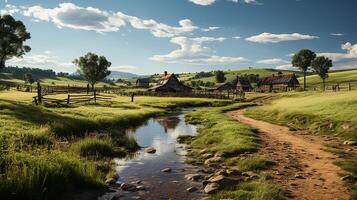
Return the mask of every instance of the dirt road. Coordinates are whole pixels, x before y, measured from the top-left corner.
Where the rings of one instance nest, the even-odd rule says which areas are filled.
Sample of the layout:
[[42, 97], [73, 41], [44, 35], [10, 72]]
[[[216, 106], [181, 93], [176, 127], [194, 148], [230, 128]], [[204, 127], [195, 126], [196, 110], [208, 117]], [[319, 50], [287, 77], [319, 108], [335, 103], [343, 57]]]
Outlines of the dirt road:
[[243, 115], [246, 110], [236, 110], [226, 114], [239, 121], [252, 127], [260, 130], [263, 142], [263, 146], [258, 153], [278, 164], [269, 172], [273, 175], [273, 179], [277, 184], [281, 185], [290, 192], [290, 198], [298, 200], [345, 200], [349, 199], [349, 191], [344, 185], [337, 173], [342, 172], [340, 168], [334, 165], [333, 162], [338, 159], [337, 156], [323, 150], [324, 147], [320, 139], [315, 136], [311, 136], [301, 135], [297, 132], [289, 131], [289, 128], [249, 118]]

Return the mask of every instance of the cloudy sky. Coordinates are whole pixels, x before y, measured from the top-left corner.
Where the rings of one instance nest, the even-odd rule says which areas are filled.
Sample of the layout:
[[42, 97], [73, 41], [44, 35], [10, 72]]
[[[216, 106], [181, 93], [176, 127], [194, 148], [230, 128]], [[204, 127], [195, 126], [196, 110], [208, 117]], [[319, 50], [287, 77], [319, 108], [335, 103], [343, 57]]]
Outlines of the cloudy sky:
[[74, 59], [88, 52], [93, 52], [107, 57], [112, 63], [111, 70], [132, 72], [139, 74], [147, 74], [158, 73], [166, 70], [172, 72], [185, 72], [206, 71], [220, 69], [238, 69], [250, 67], [265, 67], [283, 69], [290, 69], [291, 54], [303, 48], [308, 48], [321, 55], [327, 56], [333, 59], [335, 68], [357, 68], [357, 16], [355, 12], [357, 8], [357, 0], [92, 0], [52, 1], [28, 0], [0, 0], [0, 14], [10, 14], [24, 22], [33, 37], [27, 42], [32, 48], [32, 52], [23, 57], [11, 60], [8, 65], [26, 66], [53, 69], [57, 71], [73, 72], [77, 68], [71, 63]]

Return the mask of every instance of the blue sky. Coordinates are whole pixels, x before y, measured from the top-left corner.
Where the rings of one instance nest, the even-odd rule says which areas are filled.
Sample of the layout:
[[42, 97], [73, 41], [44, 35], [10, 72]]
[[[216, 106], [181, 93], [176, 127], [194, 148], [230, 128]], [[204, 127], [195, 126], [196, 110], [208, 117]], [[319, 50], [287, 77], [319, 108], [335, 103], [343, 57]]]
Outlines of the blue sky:
[[172, 72], [188, 72], [205, 71], [221, 69], [238, 69], [250, 67], [265, 67], [283, 69], [290, 69], [291, 54], [303, 48], [308, 48], [321, 55], [330, 57], [334, 62], [335, 69], [357, 67], [357, 16], [354, 12], [357, 8], [357, 1], [353, 0], [144, 0], [91, 0], [59, 1], [2, 0], [0, 4], [0, 14], [10, 14], [24, 22], [33, 37], [27, 42], [32, 48], [32, 52], [21, 58], [10, 60], [7, 65], [25, 66], [54, 69], [56, 71], [74, 72], [76, 68], [71, 62], [76, 58], [88, 52], [93, 52], [107, 57], [112, 63], [111, 70], [132, 72], [139, 74], [159, 73], [165, 70]]

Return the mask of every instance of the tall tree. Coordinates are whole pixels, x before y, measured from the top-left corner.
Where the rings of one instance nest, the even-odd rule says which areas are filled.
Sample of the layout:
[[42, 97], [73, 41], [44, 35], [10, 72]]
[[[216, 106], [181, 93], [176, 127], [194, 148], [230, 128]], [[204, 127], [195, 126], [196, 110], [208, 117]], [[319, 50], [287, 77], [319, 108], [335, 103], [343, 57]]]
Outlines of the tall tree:
[[35, 81], [31, 73], [26, 73], [24, 76], [24, 80], [26, 84], [30, 84], [30, 90], [32, 93], [32, 85]]
[[20, 21], [15, 20], [11, 15], [0, 15], [0, 70], [5, 67], [5, 62], [10, 59], [14, 57], [20, 57], [32, 49], [28, 46], [23, 44], [26, 40], [31, 38], [29, 33], [27, 32], [24, 24]]
[[304, 74], [304, 90], [306, 90], [306, 74], [308, 70], [311, 65], [312, 61], [316, 58], [316, 54], [310, 50], [306, 49], [303, 49], [293, 56], [292, 61], [292, 66], [300, 68], [300, 69]]
[[217, 83], [222, 83], [226, 80], [225, 75], [223, 71], [218, 70], [218, 71], [215, 72], [215, 78]]
[[323, 56], [318, 56], [320, 57], [316, 57], [312, 62], [312, 67], [314, 70], [319, 76], [322, 80], [323, 84], [323, 91], [325, 91], [325, 79], [328, 78], [328, 73], [331, 67], [333, 66], [332, 62], [333, 61], [328, 58]]
[[111, 61], [110, 63], [104, 56], [99, 56], [93, 53], [87, 53], [87, 54], [76, 59], [72, 62], [75, 64], [79, 67], [79, 71], [81, 75], [85, 78], [92, 87], [92, 89], [94, 89], [94, 85], [99, 81], [103, 80], [103, 79], [111, 73], [108, 69], [111, 65]]

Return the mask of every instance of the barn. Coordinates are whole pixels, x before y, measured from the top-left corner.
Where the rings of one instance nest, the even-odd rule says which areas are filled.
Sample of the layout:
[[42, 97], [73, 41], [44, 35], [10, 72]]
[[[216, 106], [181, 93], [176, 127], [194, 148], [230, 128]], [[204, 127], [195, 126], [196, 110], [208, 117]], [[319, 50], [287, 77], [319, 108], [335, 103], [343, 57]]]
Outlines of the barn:
[[297, 89], [295, 88], [299, 87], [299, 82], [294, 73], [292, 74], [287, 74], [285, 75], [280, 72], [279, 71], [278, 75], [274, 75], [267, 77], [264, 78], [258, 85], [257, 91], [268, 91], [270, 92], [274, 90], [287, 91]]
[[252, 91], [253, 87], [251, 85], [250, 80], [249, 82], [248, 78], [243, 77], [239, 77], [239, 76], [235, 79], [234, 84], [236, 86], [236, 90], [247, 92], [248, 92]]
[[148, 79], [150, 78], [139, 78], [141, 79], [137, 79], [136, 82], [136, 87], [149, 87], [150, 80]]
[[214, 86], [208, 89], [208, 91], [228, 91], [235, 90], [234, 84], [233, 86], [231, 83], [225, 82], [227, 83], [221, 83], [217, 84]]
[[174, 73], [168, 74], [165, 72], [164, 76], [163, 76], [158, 84], [158, 85], [155, 86], [149, 89], [149, 91], [158, 92], [164, 92], [185, 93], [192, 92], [192, 88], [188, 86], [185, 85], [179, 81], [177, 77]]

